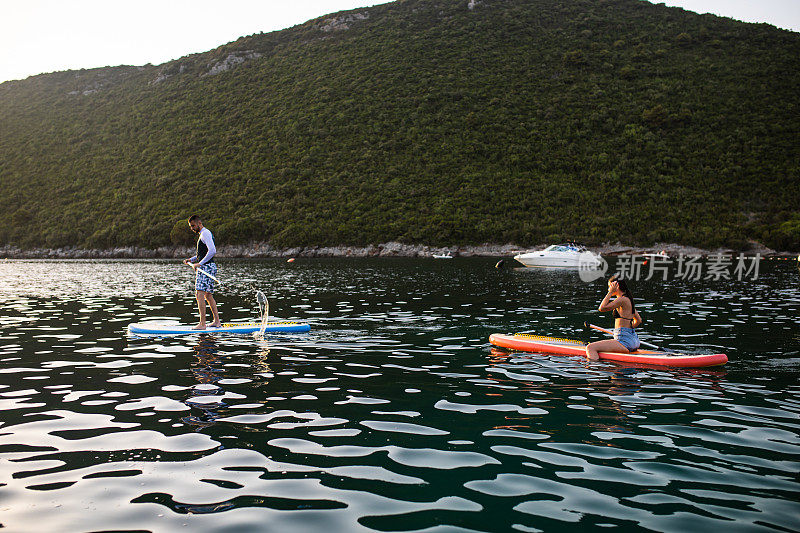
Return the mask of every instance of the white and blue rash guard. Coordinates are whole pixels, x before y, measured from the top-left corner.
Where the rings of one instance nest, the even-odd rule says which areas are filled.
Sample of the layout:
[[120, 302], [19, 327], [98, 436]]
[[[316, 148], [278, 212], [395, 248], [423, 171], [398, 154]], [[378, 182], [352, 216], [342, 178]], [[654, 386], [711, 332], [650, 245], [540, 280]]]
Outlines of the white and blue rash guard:
[[200, 233], [197, 243], [197, 250], [196, 255], [190, 258], [189, 261], [193, 263], [200, 257], [203, 257], [199, 262], [200, 266], [214, 261], [214, 257], [216, 253], [216, 249], [212, 233], [207, 228], [203, 228]]

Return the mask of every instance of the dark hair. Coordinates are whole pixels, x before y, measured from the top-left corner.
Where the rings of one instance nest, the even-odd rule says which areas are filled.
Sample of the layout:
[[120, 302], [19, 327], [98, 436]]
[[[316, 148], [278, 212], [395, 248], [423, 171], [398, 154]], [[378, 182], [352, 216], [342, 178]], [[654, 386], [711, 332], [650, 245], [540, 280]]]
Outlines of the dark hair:
[[194, 221], [197, 221], [202, 222], [199, 216], [200, 215], [194, 214], [188, 218], [188, 222], [190, 223]]
[[631, 305], [631, 311], [634, 315], [636, 311], [635, 306], [634, 299], [625, 279], [620, 276], [615, 275], [610, 278], [610, 281], [617, 281], [619, 289], [623, 292], [623, 295], [627, 297], [630, 301]]

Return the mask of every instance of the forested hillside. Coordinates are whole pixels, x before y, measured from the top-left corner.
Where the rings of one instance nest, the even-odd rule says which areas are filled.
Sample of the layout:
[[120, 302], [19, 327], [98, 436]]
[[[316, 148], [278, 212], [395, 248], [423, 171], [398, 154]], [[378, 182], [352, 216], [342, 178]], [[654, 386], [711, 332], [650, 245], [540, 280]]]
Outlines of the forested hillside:
[[185, 240], [185, 218], [194, 211], [203, 215], [220, 243], [267, 241], [274, 245], [365, 244], [392, 241], [429, 244], [514, 243], [525, 245], [573, 239], [589, 244], [620, 241], [634, 245], [662, 241], [694, 245], [744, 247], [750, 238], [781, 250], [800, 247], [800, 34], [633, 0], [402, 0], [390, 4], [329, 15], [283, 31], [248, 36], [213, 50], [159, 65], [60, 72], [0, 84], [0, 244], [55, 247], [160, 246]]

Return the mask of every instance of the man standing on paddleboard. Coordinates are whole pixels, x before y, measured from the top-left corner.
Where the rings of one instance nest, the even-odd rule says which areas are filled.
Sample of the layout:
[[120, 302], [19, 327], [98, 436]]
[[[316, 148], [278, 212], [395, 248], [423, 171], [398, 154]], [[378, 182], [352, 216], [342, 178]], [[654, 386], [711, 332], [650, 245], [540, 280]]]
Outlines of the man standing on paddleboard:
[[214, 278], [217, 273], [217, 267], [214, 258], [216, 251], [212, 233], [203, 224], [199, 216], [195, 214], [188, 219], [189, 226], [198, 236], [196, 255], [183, 261], [194, 269], [196, 273], [195, 291], [199, 310], [200, 318], [199, 324], [193, 329], [200, 330], [206, 329], [206, 301], [208, 303], [213, 315], [213, 321], [210, 327], [220, 327], [221, 325], [215, 300], [213, 296], [214, 286]]

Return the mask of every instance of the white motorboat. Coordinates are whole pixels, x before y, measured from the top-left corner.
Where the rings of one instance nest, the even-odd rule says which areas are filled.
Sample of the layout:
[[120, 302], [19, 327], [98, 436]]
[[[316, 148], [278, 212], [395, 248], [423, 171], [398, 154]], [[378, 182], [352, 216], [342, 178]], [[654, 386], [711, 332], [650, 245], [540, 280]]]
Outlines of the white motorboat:
[[443, 254], [432, 254], [433, 259], [453, 259], [454, 256], [452, 256], [450, 251], [446, 250]]
[[585, 269], [602, 268], [603, 262], [601, 257], [587, 250], [585, 247], [573, 244], [560, 244], [549, 246], [543, 250], [533, 251], [514, 256], [514, 259], [527, 267], [561, 268], [576, 269]]

